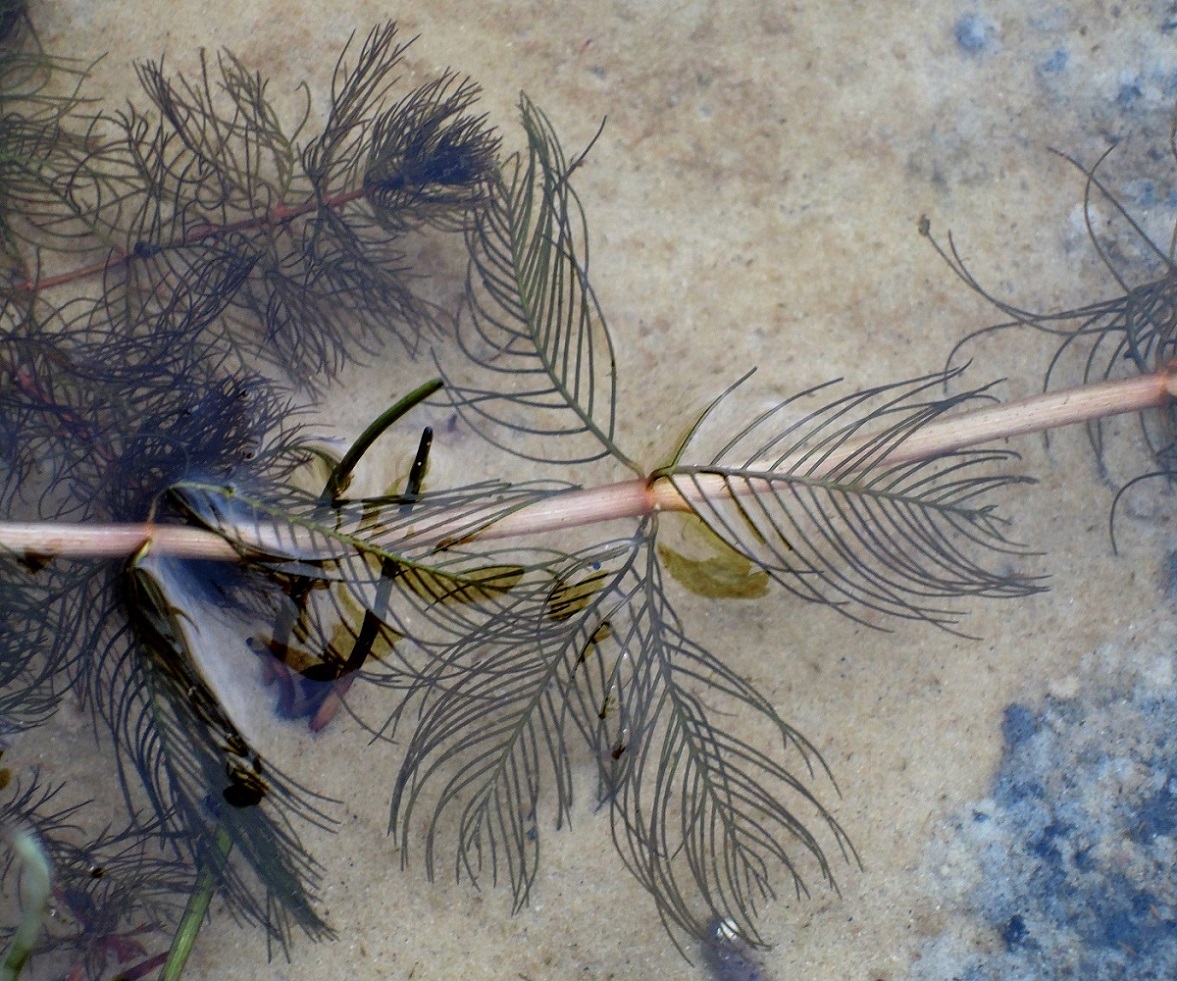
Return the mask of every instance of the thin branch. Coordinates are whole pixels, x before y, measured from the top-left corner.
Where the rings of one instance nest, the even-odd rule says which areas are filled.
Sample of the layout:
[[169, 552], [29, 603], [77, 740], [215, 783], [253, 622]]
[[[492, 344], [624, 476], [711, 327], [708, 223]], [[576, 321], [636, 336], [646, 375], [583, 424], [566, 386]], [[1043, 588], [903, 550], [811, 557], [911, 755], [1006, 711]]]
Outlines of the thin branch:
[[[165, 243], [139, 243], [145, 246], [149, 244], [152, 252], [193, 246], [210, 239], [227, 238], [235, 233], [258, 229], [272, 230], [325, 208], [337, 210], [354, 201], [364, 199], [369, 193], [368, 188], [360, 188], [332, 196], [321, 201], [311, 200], [299, 205], [277, 204], [264, 214], [220, 225], [202, 224]], [[66, 285], [123, 267], [139, 256], [136, 250], [129, 251], [115, 246], [105, 259], [55, 275], [38, 279], [32, 278], [16, 283], [12, 290], [16, 293], [33, 293]]]
[[[1164, 407], [1177, 396], [1177, 363], [1164, 370], [1130, 379], [1104, 382], [1030, 397], [936, 420], [915, 431], [884, 455], [870, 458], [870, 467], [893, 466], [930, 459], [989, 442], [1111, 416]], [[701, 473], [690, 484], [675, 488], [669, 477], [661, 475], [554, 495], [512, 513], [481, 529], [472, 538], [491, 540], [525, 536], [625, 518], [637, 518], [659, 511], [691, 511], [695, 502], [729, 493], [722, 475]], [[130, 556], [149, 543], [152, 551], [190, 558], [230, 561], [240, 558], [239, 550], [214, 532], [180, 525], [127, 524], [70, 524], [58, 522], [0, 522], [0, 547], [21, 558], [113, 558]], [[844, 465], [869, 440], [869, 436], [845, 444], [797, 473], [816, 479]], [[430, 524], [427, 535], [433, 542], [454, 544], [447, 534], [470, 525], [459, 517], [451, 527]], [[770, 490], [771, 484], [767, 477], [748, 479], [740, 489], [748, 495]], [[804, 460], [800, 452], [794, 464], [788, 458], [763, 467], [780, 475]], [[424, 537], [410, 526], [403, 531], [405, 544], [425, 545]]]

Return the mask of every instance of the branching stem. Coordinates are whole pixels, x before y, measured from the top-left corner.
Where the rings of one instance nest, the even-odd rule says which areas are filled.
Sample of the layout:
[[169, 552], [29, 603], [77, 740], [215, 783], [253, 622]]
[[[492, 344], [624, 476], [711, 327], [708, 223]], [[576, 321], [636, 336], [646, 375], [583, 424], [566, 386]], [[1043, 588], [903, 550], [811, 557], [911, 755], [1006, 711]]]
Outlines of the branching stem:
[[[152, 248], [152, 252], [194, 245], [204, 240], [260, 228], [273, 229], [323, 208], [337, 210], [354, 201], [364, 198], [368, 192], [368, 188], [362, 187], [321, 200], [311, 200], [296, 206], [278, 204], [264, 214], [221, 225], [213, 224], [197, 225], [177, 239]], [[62, 273], [37, 280], [29, 279], [17, 284], [16, 291], [28, 293], [57, 287], [100, 275], [129, 263], [137, 254], [136, 249], [128, 250], [115, 247], [105, 259]]]
[[[938, 419], [914, 431], [884, 455], [870, 458], [870, 467], [891, 466], [925, 460], [997, 440], [1126, 413], [1164, 407], [1177, 397], [1177, 364], [1170, 364], [1165, 370], [1125, 380], [1108, 381], [1030, 397]], [[692, 501], [712, 500], [730, 492], [724, 475], [701, 473], [687, 486], [678, 487], [665, 475], [561, 493], [516, 511], [483, 528], [475, 537], [481, 540], [513, 538], [665, 511], [692, 511]], [[72, 524], [57, 522], [0, 522], [0, 547], [22, 557], [109, 558], [130, 556], [150, 541], [152, 550], [186, 557], [230, 561], [241, 558], [237, 548], [213, 532], [180, 525], [124, 524]], [[867, 434], [859, 441], [850, 440], [833, 452], [813, 456], [813, 463], [806, 467], [803, 454], [797, 454], [798, 475], [817, 479], [844, 464], [871, 438]], [[769, 489], [769, 463], [764, 464], [765, 478], [742, 481], [740, 493], [753, 494]], [[429, 525], [429, 540], [447, 542], [447, 527], [434, 522]], [[788, 473], [791, 461], [775, 461], [770, 472]], [[410, 527], [405, 530], [405, 542], [423, 544]], [[453, 530], [462, 525], [456, 517]]]

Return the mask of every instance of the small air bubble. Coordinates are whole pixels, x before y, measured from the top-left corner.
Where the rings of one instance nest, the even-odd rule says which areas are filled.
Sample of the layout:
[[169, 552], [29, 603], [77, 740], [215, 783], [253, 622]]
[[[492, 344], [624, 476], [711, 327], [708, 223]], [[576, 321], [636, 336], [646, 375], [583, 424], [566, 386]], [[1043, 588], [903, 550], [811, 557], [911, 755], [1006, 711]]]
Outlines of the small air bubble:
[[740, 935], [739, 931], [734, 921], [728, 918], [719, 921], [715, 924], [714, 931], [716, 939], [729, 943], [739, 939]]

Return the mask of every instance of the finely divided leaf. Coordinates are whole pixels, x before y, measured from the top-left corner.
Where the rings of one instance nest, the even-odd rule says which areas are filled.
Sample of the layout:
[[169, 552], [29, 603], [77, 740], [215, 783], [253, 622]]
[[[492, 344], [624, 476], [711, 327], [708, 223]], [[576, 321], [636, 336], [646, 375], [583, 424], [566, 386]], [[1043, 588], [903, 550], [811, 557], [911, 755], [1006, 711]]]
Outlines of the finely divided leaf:
[[[1064, 154], [1058, 154], [1086, 175], [1083, 213], [1089, 239], [1101, 262], [1117, 285], [1111, 298], [1052, 313], [1035, 312], [1004, 301], [987, 290], [970, 271], [950, 235], [946, 248], [933, 238], [926, 222], [921, 229], [941, 256], [966, 285], [996, 307], [1008, 320], [971, 333], [956, 346], [951, 357], [975, 339], [1011, 328], [1028, 326], [1059, 339], [1045, 372], [1043, 389], [1050, 390], [1162, 370], [1177, 354], [1177, 228], [1166, 248], [1152, 240], [1140, 221], [1131, 214], [1099, 172], [1114, 149], [1114, 144], [1090, 167]], [[1120, 437], [1120, 420], [1096, 419], [1087, 423], [1088, 436], [1101, 468], [1124, 490], [1140, 479], [1177, 472], [1177, 413], [1172, 406], [1164, 410], [1140, 413], [1137, 421], [1157, 466], [1141, 475], [1140, 462], [1127, 439]], [[1129, 479], [1122, 475], [1131, 469], [1138, 475]]]
[[554, 463], [578, 463], [611, 456], [632, 467], [615, 442], [616, 408], [616, 368], [612, 342], [588, 278], [587, 230], [579, 201], [568, 180], [581, 158], [567, 163], [547, 118], [525, 97], [520, 106], [529, 144], [525, 160], [518, 159], [467, 235], [470, 252], [466, 305], [456, 339], [471, 364], [447, 374], [447, 389], [463, 417], [491, 442], [525, 459]]
[[[629, 869], [652, 894], [665, 925], [678, 942], [682, 933], [700, 939], [717, 919], [749, 943], [764, 944], [756, 922], [763, 903], [776, 896], [781, 876], [798, 896], [808, 892], [806, 881], [811, 870], [833, 885], [833, 875], [821, 841], [806, 821], [822, 826], [847, 861], [858, 859], [846, 834], [809, 788], [817, 770], [830, 776], [817, 750], [779, 716], [772, 704], [722, 659], [690, 639], [662, 590], [661, 572], [649, 552], [627, 609], [628, 619], [617, 618], [613, 628], [633, 662], [618, 698], [628, 705], [626, 743], [610, 757], [628, 764], [612, 773], [613, 838]], [[744, 736], [753, 725], [762, 731], [751, 737]]]
[[[807, 853], [821, 878], [832, 878], [821, 843], [805, 824], [806, 817], [826, 826], [844, 856], [854, 855], [845, 835], [807, 787], [818, 755], [735, 670], [687, 638], [665, 597], [652, 545], [653, 524], [647, 522], [631, 537], [553, 563], [548, 582], [519, 590], [478, 635], [460, 639], [438, 657], [392, 722], [413, 728], [393, 797], [392, 823], [407, 857], [421, 809], [426, 811], [426, 867], [432, 876], [447, 838], [455, 834], [454, 863], [459, 876], [508, 880], [517, 908], [526, 902], [535, 879], [544, 825], [570, 819], [574, 764], [578, 756], [597, 763], [600, 802], [611, 808], [615, 844], [631, 871], [651, 893], [671, 934], [703, 937], [710, 921], [719, 916], [750, 941], [761, 942], [754, 920], [781, 873], [796, 891], [803, 891]], [[761, 750], [731, 730], [731, 717], [760, 720], [784, 751]]]
[[[903, 444], [927, 424], [960, 405], [983, 397], [980, 391], [939, 398], [928, 397], [945, 379], [937, 375], [840, 397], [807, 414], [800, 404], [817, 389], [775, 405], [729, 439], [707, 463], [697, 466], [677, 465], [664, 472], [709, 528], [803, 599], [829, 604], [854, 619], [865, 620], [869, 613], [929, 621], [951, 628], [963, 615], [948, 601], [962, 597], [1016, 597], [1039, 590], [1035, 580], [1008, 567], [1025, 550], [1007, 536], [1003, 523], [985, 496], [1005, 486], [1029, 481], [996, 468], [1014, 455], [1000, 450], [951, 452], [934, 459], [902, 460]], [[696, 432], [695, 443], [707, 438]]]
[[[538, 869], [541, 799], [555, 810], [549, 817], [559, 826], [570, 817], [574, 754], [568, 740], [603, 708], [585, 692], [586, 662], [602, 624], [622, 601], [612, 587], [632, 562], [632, 542], [611, 543], [554, 564], [551, 572], [531, 577], [478, 632], [459, 638], [435, 658], [393, 721], [405, 725], [410, 705], [416, 705], [414, 725], [393, 797], [391, 824], [408, 856], [418, 808], [430, 808], [425, 848], [427, 870], [433, 875], [439, 838], [456, 820], [457, 845], [454, 862], [458, 873], [476, 882], [486, 873], [495, 881], [501, 876], [510, 883], [516, 910], [526, 903]], [[616, 560], [621, 552], [621, 565], [598, 577], [604, 563]], [[424, 793], [436, 785], [441, 789], [436, 797]]]

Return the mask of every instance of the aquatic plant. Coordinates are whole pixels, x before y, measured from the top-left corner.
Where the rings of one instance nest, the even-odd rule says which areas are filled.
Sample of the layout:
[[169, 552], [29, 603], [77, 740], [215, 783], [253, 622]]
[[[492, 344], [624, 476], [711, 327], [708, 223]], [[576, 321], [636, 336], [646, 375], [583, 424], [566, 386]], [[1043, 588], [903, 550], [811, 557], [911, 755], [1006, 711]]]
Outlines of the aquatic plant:
[[[974, 277], [950, 237], [946, 248], [932, 239], [933, 246], [965, 284], [1009, 318], [968, 334], [951, 352], [949, 364], [972, 342], [1013, 329], [1027, 328], [1058, 340], [1054, 351], [1045, 365], [1043, 391], [1104, 383], [1116, 379], [1129, 379], [1172, 370], [1177, 354], [1177, 226], [1167, 247], [1155, 243], [1100, 173], [1116, 150], [1114, 142], [1091, 166], [1064, 154], [1058, 154], [1084, 175], [1083, 221], [1100, 264], [1110, 275], [1115, 287], [1112, 296], [1069, 310], [1042, 312], [1020, 308], [994, 295]], [[1108, 519], [1113, 541], [1116, 510], [1124, 496], [1144, 482], [1174, 477], [1177, 449], [1176, 408], [1169, 402], [1159, 404], [1160, 411], [1139, 413], [1136, 418], [1148, 459], [1142, 464], [1138, 450], [1119, 428], [1109, 433], [1107, 417], [1096, 415], [1087, 422], [1087, 434], [1102, 476], [1117, 488]], [[1177, 121], [1169, 134], [1169, 157], [1177, 164]], [[1101, 219], [1096, 217], [1097, 209], [1108, 213]]]
[[[315, 902], [320, 868], [303, 847], [300, 828], [331, 825], [334, 803], [316, 795], [312, 776], [276, 769], [259, 703], [324, 728], [357, 682], [376, 685], [387, 711], [371, 728], [404, 744], [401, 768], [388, 776], [392, 828], [406, 861], [422, 848], [429, 875], [445, 862], [472, 882], [505, 880], [519, 909], [536, 883], [545, 806], [557, 826], [570, 817], [575, 773], [591, 766], [620, 859], [646, 888], [676, 944], [716, 934], [760, 945], [759, 909], [779, 891], [834, 877], [827, 850], [854, 861], [855, 850], [813, 785], [827, 771], [816, 749], [723, 656], [699, 643], [675, 605], [668, 578], [715, 597], [768, 583], [871, 625], [904, 618], [959, 629], [962, 599], [1021, 597], [1042, 587], [1013, 562], [1022, 552], [992, 502], [1025, 480], [1007, 470], [1010, 451], [974, 448], [1001, 436], [1168, 405], [1175, 380], [1151, 360], [1136, 376], [1003, 406], [984, 388], [945, 395], [952, 371], [855, 392], [820, 384], [733, 428], [718, 409], [746, 379], [721, 394], [659, 467], [640, 468], [618, 439], [617, 357], [589, 279], [587, 224], [571, 180], [585, 155], [567, 159], [545, 114], [522, 98], [523, 152], [500, 159], [499, 138], [474, 111], [476, 86], [447, 73], [396, 99], [395, 74], [404, 49], [389, 24], [341, 56], [324, 125], [310, 137], [310, 110], [286, 127], [266, 97], [267, 81], [229, 54], [202, 59], [195, 80], [148, 63], [139, 73], [151, 110], [92, 116], [74, 94], [41, 109], [41, 83], [5, 91], [19, 141], [0, 156], [30, 163], [28, 129], [50, 149], [24, 195], [2, 200], [11, 251], [0, 338], [4, 527], [0, 701], [8, 731], [44, 724], [70, 689], [85, 703], [112, 754], [128, 817], [125, 830], [73, 846], [53, 794], [14, 789], [8, 812], [39, 831], [82, 929], [54, 945], [98, 975], [108, 956], [147, 957], [125, 943], [148, 899], [147, 935], [173, 929], [164, 974], [177, 977], [213, 893], [284, 948], [296, 927], [314, 939], [332, 935]], [[399, 493], [349, 499], [351, 471], [417, 403], [442, 398], [489, 445], [553, 475], [435, 488], [428, 482], [429, 432]], [[350, 358], [374, 357], [391, 340], [409, 353], [430, 342], [439, 373], [381, 416], [338, 458], [293, 420]], [[454, 318], [425, 298], [430, 269], [411, 264], [418, 234], [458, 238], [469, 260], [462, 305]], [[95, 894], [64, 875], [63, 868], [126, 863], [128, 886]], [[690, 522], [711, 553], [706, 562], [679, 555], [661, 532], [674, 519]], [[759, 723], [755, 740], [731, 732], [732, 713]], [[599, 483], [575, 487], [563, 478], [570, 464]], [[571, 529], [626, 520], [599, 537]]]
[[[476, 89], [446, 74], [393, 103], [387, 96], [402, 49], [390, 24], [371, 33], [351, 67], [339, 66], [327, 120], [320, 134], [300, 144], [285, 134], [265, 95], [265, 81], [225, 54], [215, 82], [206, 61], [197, 82], [166, 78], [158, 65], [144, 65], [140, 75], [159, 122], [132, 109], [114, 116], [86, 116], [75, 92], [52, 96], [61, 66], [35, 49], [6, 51], [8, 76], [25, 83], [7, 88], [3, 157], [25, 180], [5, 183], [11, 261], [2, 303], [4, 514], [71, 522], [176, 520], [167, 489], [185, 478], [227, 480], [246, 473], [258, 483], [282, 485], [316, 456], [299, 434], [288, 389], [321, 385], [345, 359], [395, 336], [411, 349], [434, 315], [416, 296], [400, 243], [421, 226], [461, 228], [493, 169], [496, 139], [468, 110]], [[330, 934], [311, 904], [318, 867], [300, 844], [296, 818], [325, 822], [320, 800], [259, 763], [187, 654], [189, 605], [212, 603], [220, 623], [275, 611], [274, 582], [249, 571], [172, 562], [145, 552], [132, 562], [46, 562], [30, 552], [5, 558], [3, 666], [5, 730], [42, 723], [72, 689], [108, 734], [131, 825], [205, 885], [226, 894], [234, 911], [286, 944], [291, 920], [313, 936]]]

